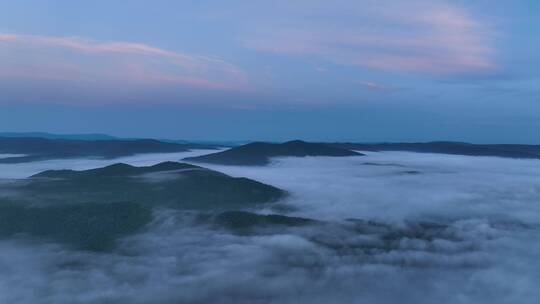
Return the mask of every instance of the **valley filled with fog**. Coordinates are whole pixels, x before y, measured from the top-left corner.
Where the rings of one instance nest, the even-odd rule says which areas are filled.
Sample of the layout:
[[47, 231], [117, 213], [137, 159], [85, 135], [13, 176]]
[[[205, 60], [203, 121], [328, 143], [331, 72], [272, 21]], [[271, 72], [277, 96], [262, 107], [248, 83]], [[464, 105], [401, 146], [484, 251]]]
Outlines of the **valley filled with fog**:
[[[93, 252], [73, 249], [51, 241], [37, 241], [18, 236], [0, 239], [0, 303], [347, 303], [514, 303], [537, 303], [540, 295], [537, 285], [540, 278], [540, 161], [492, 157], [481, 157], [405, 152], [364, 152], [366, 156], [274, 158], [269, 166], [246, 166], [200, 165], [236, 177], [245, 177], [286, 190], [289, 195], [274, 203], [247, 207], [244, 211], [265, 215], [276, 214], [311, 220], [307, 225], [268, 225], [238, 229], [201, 222], [197, 212], [162, 208], [155, 210], [152, 222], [139, 233], [118, 239], [118, 247], [109, 252]], [[144, 154], [113, 159], [74, 159], [52, 160], [15, 164], [0, 164], [0, 186], [49, 169], [90, 169], [120, 162], [136, 165], [152, 165], [164, 161], [180, 161], [185, 157], [205, 154], [210, 151], [201, 150], [191, 152]]]

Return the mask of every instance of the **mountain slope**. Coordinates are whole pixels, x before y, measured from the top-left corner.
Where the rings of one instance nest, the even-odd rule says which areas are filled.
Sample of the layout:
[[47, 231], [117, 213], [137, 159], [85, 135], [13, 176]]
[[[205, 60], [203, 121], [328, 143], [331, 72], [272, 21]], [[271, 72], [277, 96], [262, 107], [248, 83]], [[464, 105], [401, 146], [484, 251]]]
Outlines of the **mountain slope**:
[[35, 138], [56, 139], [79, 140], [115, 140], [119, 138], [105, 134], [96, 133], [76, 134], [56, 134], [44, 132], [0, 132], [0, 137], [13, 138]]
[[256, 142], [237, 147], [224, 151], [196, 157], [185, 158], [186, 161], [205, 163], [221, 164], [226, 165], [239, 165], [258, 166], [267, 165], [272, 157], [283, 157], [292, 156], [296, 157], [315, 156], [333, 156], [337, 157], [348, 156], [357, 156], [363, 154], [338, 147], [334, 147], [323, 144], [311, 143], [300, 141], [290, 141], [285, 143], [279, 144]]
[[263, 203], [275, 200], [285, 194], [280, 189], [245, 178], [235, 178], [216, 171], [188, 164], [172, 162], [165, 162], [153, 166], [143, 167], [137, 167], [124, 164], [116, 164], [101, 168], [81, 171], [67, 170], [50, 170], [35, 175], [30, 178], [30, 182], [19, 189], [27, 197], [34, 198], [42, 204], [46, 203], [55, 204], [70, 202], [101, 202], [132, 201], [154, 206], [162, 206], [178, 209], [222, 209], [241, 208], [251, 204]]
[[8, 138], [0, 137], [0, 153], [9, 154], [20, 154], [24, 156], [4, 158], [0, 159], [0, 163], [19, 163], [33, 161], [64, 158], [91, 157], [111, 158], [131, 155], [143, 153], [157, 153], [180, 152], [187, 151], [193, 148], [210, 148], [210, 147], [188, 144], [182, 144], [168, 143], [150, 139], [130, 140], [79, 140], [57, 139], [35, 138], [28, 137], [22, 138]]
[[278, 188], [245, 178], [235, 178], [219, 172], [192, 165], [173, 162], [165, 162], [153, 166], [137, 167], [124, 164], [116, 164], [101, 168], [81, 171], [67, 170], [55, 170], [45, 171], [29, 178], [0, 185], [0, 239], [17, 235], [27, 235], [39, 240], [49, 239], [83, 249], [100, 251], [112, 249], [116, 239], [136, 232], [142, 229], [152, 220], [153, 211], [157, 209], [168, 209], [183, 210], [187, 212], [206, 212], [217, 213], [226, 211], [251, 208], [259, 204], [269, 203], [283, 197], [286, 193]]

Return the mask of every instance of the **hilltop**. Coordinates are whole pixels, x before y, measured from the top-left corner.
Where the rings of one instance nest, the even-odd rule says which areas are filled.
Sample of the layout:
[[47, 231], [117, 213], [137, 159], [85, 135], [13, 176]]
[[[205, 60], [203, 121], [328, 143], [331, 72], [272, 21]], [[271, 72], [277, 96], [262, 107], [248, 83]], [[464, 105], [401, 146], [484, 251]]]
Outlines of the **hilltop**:
[[212, 170], [188, 164], [172, 162], [165, 162], [153, 166], [137, 167], [120, 163], [101, 168], [80, 171], [70, 170], [50, 170], [39, 173], [27, 179], [0, 186], [0, 238], [16, 235], [28, 235], [39, 240], [44, 238], [68, 244], [78, 248], [101, 251], [112, 249], [117, 238], [134, 233], [144, 228], [153, 218], [154, 210], [163, 208], [189, 212], [221, 212], [251, 208], [259, 204], [270, 203], [286, 195], [281, 189], [246, 178], [237, 178]]
[[209, 163], [215, 164], [232, 165], [262, 166], [267, 165], [272, 157], [295, 157], [318, 156], [331, 156], [335, 157], [352, 156], [358, 156], [363, 154], [343, 148], [330, 146], [325, 144], [314, 143], [310, 143], [298, 140], [278, 144], [261, 142], [256, 142], [236, 147], [231, 148], [227, 150], [202, 156], [185, 158], [184, 160], [192, 162]]

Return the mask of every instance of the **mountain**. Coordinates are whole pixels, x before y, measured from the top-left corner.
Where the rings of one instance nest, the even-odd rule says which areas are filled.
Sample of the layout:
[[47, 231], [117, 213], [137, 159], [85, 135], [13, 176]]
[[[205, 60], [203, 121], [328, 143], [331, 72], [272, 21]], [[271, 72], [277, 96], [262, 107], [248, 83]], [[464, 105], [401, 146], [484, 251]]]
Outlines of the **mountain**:
[[15, 138], [34, 138], [57, 139], [85, 140], [114, 140], [119, 138], [105, 134], [96, 133], [78, 134], [56, 134], [44, 132], [0, 132], [0, 137]]
[[286, 195], [284, 191], [269, 185], [245, 178], [235, 178], [219, 172], [188, 164], [172, 162], [165, 162], [153, 166], [137, 167], [124, 164], [116, 164], [101, 168], [81, 171], [67, 170], [51, 170], [42, 172], [24, 180], [0, 185], [0, 237], [24, 234], [40, 239], [47, 238], [83, 249], [100, 251], [111, 249], [118, 237], [131, 234], [144, 228], [152, 219], [153, 210], [160, 208], [201, 212], [221, 212], [248, 208], [261, 204], [273, 202]]
[[213, 147], [190, 144], [182, 144], [168, 143], [156, 140], [149, 139], [129, 140], [91, 140], [51, 139], [27, 137], [22, 138], [0, 137], [0, 154], [18, 154], [22, 155], [4, 158], [0, 158], [0, 163], [18, 163], [41, 160], [64, 158], [91, 157], [112, 158], [132, 155], [142, 153], [155, 153], [178, 152], [188, 151], [194, 148], [211, 148]]
[[159, 139], [160, 141], [169, 143], [186, 144], [200, 145], [214, 147], [234, 147], [246, 144], [250, 142], [251, 141], [230, 141], [208, 140], [185, 140], [163, 139]]
[[245, 178], [235, 178], [216, 171], [184, 163], [170, 162], [165, 162], [153, 166], [143, 167], [137, 167], [125, 164], [116, 164], [101, 168], [81, 171], [69, 170], [49, 170], [32, 176], [27, 184], [18, 188], [19, 192], [25, 193], [27, 197], [38, 199], [40, 204], [61, 204], [67, 201], [84, 203], [96, 202], [132, 201], [153, 206], [159, 206], [178, 209], [208, 209], [212, 210], [237, 208], [244, 207], [248, 204], [264, 203], [278, 199], [284, 194], [280, 189]]
[[[97, 133], [67, 134], [58, 134], [43, 132], [0, 132], [0, 137], [9, 138], [34, 138], [55, 139], [78, 140], [92, 141], [105, 140], [123, 140], [123, 141], [144, 139], [145, 138], [129, 137], [118, 137], [105, 134]], [[178, 144], [186, 144], [217, 147], [230, 147], [237, 146], [248, 143], [250, 141], [231, 141], [209, 140], [186, 140], [162, 138], [155, 138], [162, 142]]]
[[428, 142], [426, 143], [375, 143], [371, 144], [357, 143], [339, 143], [331, 144], [333, 147], [363, 151], [407, 151], [425, 153], [434, 153], [460, 155], [475, 156], [494, 156], [499, 157], [535, 159], [540, 158], [540, 145], [495, 144], [474, 144], [458, 142]]
[[287, 142], [280, 144], [256, 142], [229, 149], [225, 151], [210, 154], [196, 157], [185, 158], [184, 160], [194, 162], [219, 164], [228, 165], [237, 165], [258, 166], [267, 165], [272, 157], [280, 157], [293, 156], [297, 157], [314, 156], [334, 156], [338, 157], [345, 156], [355, 156], [363, 154], [342, 148], [330, 146], [324, 144], [312, 143], [297, 140]]
[[34, 207], [11, 202], [0, 202], [0, 238], [8, 238], [14, 235], [25, 235], [39, 240], [48, 239], [69, 245], [80, 249], [96, 251], [103, 251], [112, 249], [117, 238], [135, 233], [143, 229], [152, 219], [151, 209], [136, 203], [128, 202], [99, 203], [85, 204], [68, 204]]
[[277, 226], [292, 227], [316, 224], [318, 222], [312, 219], [286, 216], [282, 215], [270, 214], [265, 215], [242, 211], [226, 211], [217, 215], [214, 219], [215, 223], [219, 225], [233, 230], [246, 232], [252, 229], [263, 229], [269, 227], [275, 228]]

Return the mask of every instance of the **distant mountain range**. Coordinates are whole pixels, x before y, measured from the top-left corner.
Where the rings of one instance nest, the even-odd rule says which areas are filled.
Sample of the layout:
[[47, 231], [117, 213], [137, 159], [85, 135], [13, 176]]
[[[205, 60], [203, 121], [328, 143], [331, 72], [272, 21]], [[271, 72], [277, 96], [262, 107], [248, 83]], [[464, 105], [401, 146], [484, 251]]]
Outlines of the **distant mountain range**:
[[33, 138], [56, 139], [81, 140], [115, 140], [120, 138], [113, 136], [98, 133], [80, 134], [56, 134], [44, 132], [0, 132], [0, 137], [11, 138]]
[[343, 148], [330, 146], [325, 144], [303, 142], [305, 141], [295, 140], [280, 144], [256, 142], [229, 149], [225, 151], [210, 154], [196, 157], [185, 158], [184, 160], [193, 162], [229, 165], [262, 166], [267, 165], [272, 157], [283, 157], [292, 156], [296, 157], [315, 156], [332, 156], [336, 157], [349, 156], [358, 156], [363, 154]]
[[182, 144], [168, 143], [156, 140], [149, 139], [131, 140], [98, 140], [94, 141], [86, 140], [58, 139], [35, 138], [31, 137], [21, 138], [5, 138], [0, 137], [0, 154], [19, 154], [22, 156], [17, 156], [0, 158], [0, 163], [19, 163], [51, 159], [88, 157], [111, 158], [126, 156], [143, 153], [156, 153], [179, 152], [188, 151], [191, 149], [215, 148], [213, 146], [190, 144]]
[[[0, 132], [0, 138], [34, 138], [55, 139], [78, 140], [94, 141], [103, 140], [134, 140], [149, 139], [147, 138], [142, 138], [120, 137], [97, 133], [77, 134], [58, 134], [43, 132]], [[190, 140], [170, 139], [158, 138], [160, 139], [153, 138], [153, 139], [168, 143], [185, 144], [206, 145], [211, 146], [230, 147], [245, 144], [251, 141], [234, 141], [230, 140], [226, 141], [212, 140]]]
[[104, 134], [55, 134], [40, 132], [29, 132], [25, 133], [3, 132], [0, 136], [0, 154], [22, 154], [18, 156], [0, 158], [0, 163], [18, 163], [41, 160], [63, 158], [89, 157], [112, 158], [143, 153], [156, 153], [179, 152], [187, 151], [191, 149], [213, 149], [221, 147], [232, 148], [225, 151], [186, 159], [187, 161], [205, 163], [232, 165], [244, 165], [259, 166], [268, 164], [271, 157], [302, 156], [343, 156], [362, 155], [358, 151], [406, 151], [424, 153], [434, 153], [475, 156], [489, 156], [534, 159], [540, 159], [540, 145], [506, 144], [474, 144], [459, 142], [440, 141], [420, 143], [310, 143], [298, 140], [281, 143], [256, 142], [248, 143], [241, 141], [200, 141], [157, 139], [139, 139], [119, 138]]
[[367, 143], [338, 143], [330, 144], [334, 147], [362, 151], [405, 151], [425, 153], [435, 153], [474, 156], [490, 156], [516, 158], [536, 159], [540, 158], [540, 145], [499, 144], [474, 144], [458, 142], [443, 142], [411, 143], [375, 143], [371, 144]]

